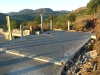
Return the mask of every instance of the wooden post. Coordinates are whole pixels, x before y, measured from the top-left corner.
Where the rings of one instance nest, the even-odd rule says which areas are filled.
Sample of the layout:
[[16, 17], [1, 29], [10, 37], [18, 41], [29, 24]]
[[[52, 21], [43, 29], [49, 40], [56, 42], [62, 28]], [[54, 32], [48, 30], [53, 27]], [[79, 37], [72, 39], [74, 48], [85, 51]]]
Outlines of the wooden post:
[[23, 29], [21, 24], [20, 26], [20, 32], [22, 38], [23, 36]]
[[52, 20], [50, 20], [50, 30], [52, 30]]
[[6, 16], [7, 24], [9, 36], [9, 40], [12, 40], [12, 33], [10, 21], [10, 17], [8, 16]]

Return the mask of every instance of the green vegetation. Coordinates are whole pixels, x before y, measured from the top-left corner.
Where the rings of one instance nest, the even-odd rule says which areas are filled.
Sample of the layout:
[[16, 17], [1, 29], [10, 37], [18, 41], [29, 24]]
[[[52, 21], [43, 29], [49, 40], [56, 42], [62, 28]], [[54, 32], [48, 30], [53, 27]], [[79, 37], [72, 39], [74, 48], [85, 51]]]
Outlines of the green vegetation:
[[44, 18], [47, 18], [52, 14], [56, 16], [58, 16], [60, 14], [61, 15], [70, 13], [70, 11], [53, 11], [52, 9], [48, 8], [42, 8], [34, 10], [30, 9], [24, 9], [18, 12], [11, 12], [6, 14], [10, 16], [11, 16], [12, 19], [20, 22], [20, 23], [24, 21], [31, 21], [35, 19], [36, 19], [37, 16], [40, 16], [40, 14], [43, 14]]
[[[49, 10], [47, 9], [44, 10], [45, 9], [41, 9], [41, 10], [37, 9], [39, 10], [34, 12], [36, 13], [32, 13], [32, 10], [29, 11], [31, 12], [27, 12], [27, 10], [19, 11], [19, 13], [15, 12], [12, 12], [8, 14], [8, 15], [12, 15], [10, 16], [11, 18], [11, 23], [12, 29], [17, 28], [19, 28], [20, 24], [26, 26], [35, 26], [35, 28], [38, 24], [39, 26], [41, 22], [40, 13], [38, 11], [40, 11], [42, 12], [42, 10], [43, 10], [43, 14], [44, 25], [45, 27], [44, 28], [48, 29], [49, 28], [50, 20], [54, 21], [53, 22], [54, 27], [56, 27], [57, 24], [60, 23], [59, 25], [61, 26], [59, 27], [58, 25], [58, 28], [60, 28], [64, 27], [60, 25], [62, 23], [63, 23], [64, 18], [62, 17], [67, 15], [62, 15], [68, 11], [61, 11], [61, 14], [59, 10], [59, 12], [50, 10], [49, 8]], [[0, 13], [0, 28], [6, 28], [7, 30], [6, 21], [6, 17], [7, 15], [2, 13]], [[59, 15], [59, 16], [56, 15], [60, 14]], [[50, 13], [51, 12], [53, 13]]]
[[96, 14], [98, 10], [99, 7], [100, 9], [100, 0], [89, 0], [91, 1], [87, 4], [88, 12], [91, 14]]
[[77, 21], [76, 20], [76, 17], [74, 13], [71, 13], [68, 17], [68, 21], [73, 22]]
[[45, 29], [49, 29], [50, 21], [51, 19], [53, 23], [53, 28], [60, 28], [65, 29], [65, 27], [67, 24], [66, 25], [67, 20], [66, 15], [71, 11], [63, 11], [65, 10], [61, 11], [53, 11], [52, 9], [48, 8], [42, 8], [40, 9], [33, 10], [31, 9], [25, 9], [18, 12], [11, 12], [6, 14], [0, 13], [0, 27], [3, 28], [7, 28], [6, 23], [6, 16], [9, 15], [11, 19], [11, 23], [12, 29], [17, 28], [19, 28], [20, 24], [26, 26], [32, 26], [36, 27], [37, 25], [40, 26], [41, 20], [40, 16], [41, 12], [43, 15], [44, 27]]
[[[47, 18], [44, 18], [44, 27], [45, 29], [49, 29], [50, 21], [51, 20], [52, 20], [53, 26], [53, 28], [56, 28], [59, 29], [57, 28], [66, 29], [67, 21], [67, 16], [66, 15], [62, 15], [56, 16], [52, 14]], [[39, 16], [40, 17], [36, 17], [35, 20], [26, 22], [22, 22], [21, 25], [28, 26], [34, 26], [32, 27], [40, 26], [41, 22], [41, 17]]]
[[14, 29], [19, 28], [19, 27], [16, 21], [14, 20], [12, 20], [11, 23], [11, 28]]
[[40, 17], [36, 17], [36, 19], [34, 21], [38, 24], [42, 23], [41, 22], [41, 17], [39, 16]]
[[6, 14], [0, 13], [0, 25], [2, 25], [6, 24]]
[[[91, 0], [87, 3], [86, 7], [82, 8], [81, 8], [75, 12], [72, 11], [70, 14], [69, 11], [53, 11], [53, 10], [48, 8], [40, 9], [33, 10], [31, 9], [25, 9], [18, 12], [12, 12], [7, 14], [11, 16], [11, 21], [12, 29], [17, 28], [19, 28], [20, 24], [26, 26], [34, 26], [32, 27], [40, 26], [41, 22], [40, 13], [44, 14], [43, 15], [44, 27], [45, 29], [49, 29], [50, 21], [51, 20], [52, 20], [53, 26], [53, 28], [57, 28], [56, 29], [60, 28], [66, 30], [67, 28], [67, 22], [70, 21], [72, 25], [73, 28], [74, 26], [74, 29], [80, 28], [78, 26], [79, 23], [77, 23], [75, 24], [77, 17], [84, 15], [84, 16], [92, 14], [96, 14], [100, 9], [100, 1], [98, 0]], [[6, 14], [1, 14], [0, 12], [0, 18], [1, 16], [0, 21], [0, 27], [5, 28], [6, 28], [6, 20], [5, 18]], [[82, 27], [84, 26], [79, 26]], [[81, 23], [80, 25], [82, 25]]]

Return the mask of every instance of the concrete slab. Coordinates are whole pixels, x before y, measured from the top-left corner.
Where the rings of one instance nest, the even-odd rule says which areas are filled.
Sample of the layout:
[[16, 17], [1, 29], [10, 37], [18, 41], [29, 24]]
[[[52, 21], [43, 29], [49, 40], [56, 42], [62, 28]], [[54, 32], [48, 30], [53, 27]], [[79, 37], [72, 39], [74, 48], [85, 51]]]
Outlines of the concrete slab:
[[[59, 31], [48, 31], [43, 34], [37, 35], [32, 35], [17, 39], [9, 42], [0, 46], [1, 56], [3, 52], [4, 53], [11, 55], [11, 57], [16, 55], [16, 57], [19, 57], [24, 59], [25, 58], [31, 59], [33, 61], [32, 64], [32, 66], [30, 63], [32, 62], [28, 61], [18, 65], [19, 67], [19, 68], [17, 66], [17, 70], [7, 72], [4, 74], [12, 73], [14, 74], [18, 72], [19, 74], [22, 71], [24, 70], [21, 70], [20, 69], [20, 65], [26, 64], [23, 66], [25, 67], [25, 65], [27, 65], [35, 67], [35, 65], [37, 69], [37, 65], [46, 64], [44, 65], [45, 67], [42, 68], [47, 70], [45, 71], [46, 70], [42, 71], [44, 70], [39, 70], [39, 68], [34, 71], [31, 72], [35, 74], [33, 75], [60, 75], [63, 68], [64, 68], [64, 64], [69, 60], [74, 57], [75, 54], [79, 51], [80, 51], [80, 48], [91, 39], [91, 37], [92, 33], [76, 32]], [[16, 67], [17, 65], [12, 65], [12, 67], [16, 69]], [[41, 62], [38, 64], [33, 64], [35, 62]], [[45, 65], [47, 65], [47, 64], [51, 66], [47, 68], [46, 67], [46, 66]], [[3, 66], [1, 69], [3, 70]], [[29, 69], [31, 68], [27, 68], [27, 70]], [[27, 73], [24, 74], [27, 75], [28, 71]], [[5, 66], [6, 68], [8, 67], [6, 66]], [[57, 66], [57, 68], [54, 67]], [[19, 73], [19, 70], [21, 71]], [[57, 73], [54, 72], [57, 71]], [[29, 72], [30, 74], [32, 73], [30, 72]], [[5, 57], [7, 56], [6, 54]], [[3, 62], [2, 60], [1, 62]], [[23, 56], [20, 56], [21, 55]], [[8, 69], [9, 71], [9, 68]], [[52, 74], [49, 74], [50, 73]], [[57, 74], [58, 73], [60, 74]]]
[[25, 58], [17, 56], [6, 53], [2, 53], [1, 55], [0, 53], [0, 75], [60, 75], [61, 73], [61, 71], [63, 67], [53, 64], [49, 63], [42, 62], [33, 60], [34, 59], [27, 58], [23, 57]]

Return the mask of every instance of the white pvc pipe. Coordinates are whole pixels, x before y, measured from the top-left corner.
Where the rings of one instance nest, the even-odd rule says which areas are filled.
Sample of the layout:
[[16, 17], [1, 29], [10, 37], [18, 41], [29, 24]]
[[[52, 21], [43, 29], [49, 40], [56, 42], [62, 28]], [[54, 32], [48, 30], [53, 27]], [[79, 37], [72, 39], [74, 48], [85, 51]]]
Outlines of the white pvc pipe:
[[41, 17], [41, 33], [43, 33], [43, 15], [41, 14], [40, 13]]
[[68, 30], [70, 30], [70, 22], [68, 20]]

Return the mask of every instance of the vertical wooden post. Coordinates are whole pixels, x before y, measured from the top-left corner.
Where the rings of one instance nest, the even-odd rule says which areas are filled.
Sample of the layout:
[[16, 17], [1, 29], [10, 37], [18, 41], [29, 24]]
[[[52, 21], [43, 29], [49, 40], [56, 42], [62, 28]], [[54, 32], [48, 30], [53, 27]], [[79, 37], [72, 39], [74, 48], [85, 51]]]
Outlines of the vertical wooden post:
[[52, 30], [52, 20], [50, 20], [50, 30]]
[[21, 24], [20, 26], [20, 32], [22, 38], [23, 36], [23, 29]]
[[8, 16], [6, 16], [7, 24], [9, 36], [9, 40], [12, 40], [12, 33], [10, 21], [10, 17]]

